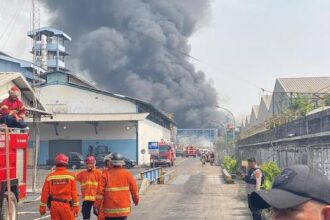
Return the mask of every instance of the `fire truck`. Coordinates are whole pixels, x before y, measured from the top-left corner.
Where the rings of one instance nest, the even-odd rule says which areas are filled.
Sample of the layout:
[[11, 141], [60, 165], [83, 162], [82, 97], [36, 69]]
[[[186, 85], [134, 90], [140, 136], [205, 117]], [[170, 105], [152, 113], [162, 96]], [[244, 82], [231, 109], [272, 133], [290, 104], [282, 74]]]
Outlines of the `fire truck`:
[[191, 145], [190, 145], [186, 147], [184, 153], [185, 157], [194, 157], [194, 159], [197, 155], [197, 148]]
[[172, 144], [164, 141], [160, 141], [162, 142], [158, 142], [159, 150], [159, 154], [155, 155], [151, 155], [150, 161], [151, 167], [156, 167], [165, 166], [170, 167], [175, 165], [176, 154], [175, 156], [175, 150]]
[[[9, 211], [11, 214], [12, 220], [16, 220], [17, 218], [18, 203], [26, 198], [26, 194], [27, 166], [27, 151], [29, 135], [28, 134], [28, 129], [24, 129], [6, 128], [0, 127], [0, 208], [0, 220], [5, 220], [9, 219]], [[7, 202], [10, 201], [10, 204]]]

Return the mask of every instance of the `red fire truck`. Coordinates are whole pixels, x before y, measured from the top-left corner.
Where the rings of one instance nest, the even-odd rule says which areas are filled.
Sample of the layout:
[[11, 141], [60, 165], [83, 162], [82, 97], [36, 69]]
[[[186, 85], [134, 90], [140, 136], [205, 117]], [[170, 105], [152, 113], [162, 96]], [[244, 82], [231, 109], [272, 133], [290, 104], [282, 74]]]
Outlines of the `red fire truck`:
[[186, 157], [196, 157], [197, 155], [197, 148], [191, 145], [190, 145], [186, 147], [184, 151], [185, 158]]
[[[13, 129], [9, 128], [7, 133], [5, 128], [0, 127], [0, 208], [0, 220], [9, 219], [9, 209], [11, 211], [12, 220], [17, 220], [17, 206], [18, 202], [26, 198], [26, 191], [27, 169], [27, 160], [28, 134], [28, 130], [20, 129]], [[10, 187], [10, 197], [8, 196], [8, 192]], [[8, 199], [10, 200], [10, 208], [9, 208]], [[8, 140], [5, 140], [7, 136]]]
[[150, 161], [151, 167], [167, 166], [170, 167], [175, 165], [176, 154], [175, 156], [175, 150], [171, 143], [166, 142], [164, 141], [160, 141], [162, 142], [158, 142], [159, 150], [159, 154], [157, 155], [151, 155]]

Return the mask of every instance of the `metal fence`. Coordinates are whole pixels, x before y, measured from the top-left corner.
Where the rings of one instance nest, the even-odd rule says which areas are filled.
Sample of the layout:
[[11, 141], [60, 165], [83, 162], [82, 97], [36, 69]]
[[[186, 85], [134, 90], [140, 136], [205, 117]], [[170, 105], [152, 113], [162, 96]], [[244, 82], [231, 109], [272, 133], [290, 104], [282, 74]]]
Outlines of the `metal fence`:
[[307, 165], [312, 168], [316, 169], [323, 173], [330, 178], [330, 143], [320, 143], [318, 144], [302, 146], [297, 146], [277, 145], [275, 144], [270, 147], [255, 147], [257, 146], [250, 147], [246, 147], [240, 148], [240, 159], [245, 160], [251, 157], [255, 157], [259, 163], [263, 163], [271, 161], [275, 161], [281, 169], [282, 168], [296, 164], [303, 164]]
[[146, 179], [147, 179], [151, 182], [156, 182], [162, 174], [162, 168], [158, 167], [159, 168], [155, 168], [147, 170], [146, 170], [140, 173], [140, 178], [141, 180]]
[[326, 109], [326, 110], [304, 117], [295, 120], [266, 131], [255, 134], [246, 138], [242, 138], [238, 141], [239, 145], [244, 145], [263, 142], [271, 140], [276, 140], [294, 136], [300, 136], [319, 133], [323, 132], [330, 131], [330, 109]]

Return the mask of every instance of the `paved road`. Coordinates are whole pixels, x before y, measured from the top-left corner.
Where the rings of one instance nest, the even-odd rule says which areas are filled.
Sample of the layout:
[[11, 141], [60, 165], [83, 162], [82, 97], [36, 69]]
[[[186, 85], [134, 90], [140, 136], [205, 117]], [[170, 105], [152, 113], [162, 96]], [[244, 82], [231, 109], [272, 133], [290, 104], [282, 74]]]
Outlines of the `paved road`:
[[[200, 160], [190, 158], [182, 162], [177, 168], [177, 177], [170, 183], [163, 185], [152, 185], [146, 194], [141, 196], [141, 201], [139, 207], [133, 207], [133, 215], [128, 219], [135, 220], [160, 220], [164, 219], [168, 220], [195, 219], [248, 220], [250, 216], [245, 203], [245, 197], [244, 186], [239, 184], [228, 185], [223, 183], [220, 174], [220, 168], [215, 166], [212, 167], [208, 164], [202, 168]], [[19, 220], [36, 220], [40, 219], [38, 212], [38, 201], [32, 203], [19, 205]], [[48, 215], [44, 219], [50, 219]], [[93, 216], [92, 220], [97, 219]], [[137, 171], [132, 170], [134, 174]], [[83, 218], [79, 216], [79, 220]]]
[[198, 159], [186, 159], [178, 168], [178, 177], [168, 184], [164, 185], [157, 185], [151, 186], [146, 194], [141, 197], [141, 202], [139, 206], [133, 208], [133, 213], [130, 220], [156, 220], [200, 219], [243, 220], [251, 219], [245, 203], [245, 194], [244, 185], [235, 184], [229, 185], [223, 183], [220, 174], [220, 167], [212, 166], [208, 164], [203, 167]]

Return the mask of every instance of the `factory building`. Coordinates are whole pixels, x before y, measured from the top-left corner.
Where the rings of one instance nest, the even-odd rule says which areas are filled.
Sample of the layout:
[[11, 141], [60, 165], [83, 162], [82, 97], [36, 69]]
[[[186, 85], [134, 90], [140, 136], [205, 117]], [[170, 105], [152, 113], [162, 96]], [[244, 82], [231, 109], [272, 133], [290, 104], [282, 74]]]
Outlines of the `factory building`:
[[[71, 74], [63, 72], [52, 72], [42, 76], [46, 79], [46, 83], [40, 87], [40, 97], [41, 101], [49, 111], [55, 114], [52, 118], [43, 118], [41, 122], [40, 129], [41, 142], [39, 164], [47, 164], [58, 153], [80, 152], [85, 156], [92, 150], [101, 147], [108, 147], [111, 152], [119, 152], [129, 159], [136, 161], [140, 164], [144, 161], [140, 150], [147, 149], [148, 141], [171, 140], [171, 130], [175, 128], [175, 122], [150, 104], [136, 99], [96, 89], [88, 86], [88, 83], [79, 78]], [[149, 162], [149, 156], [145, 154], [145, 162]]]
[[40, 83], [45, 81], [39, 77], [35, 74], [34, 75], [36, 77], [33, 77], [33, 70], [36, 74], [37, 73], [41, 74], [46, 72], [46, 70], [40, 67], [34, 66], [31, 62], [15, 58], [5, 53], [0, 51], [0, 72], [12, 72], [21, 73], [30, 84], [32, 84], [33, 80], [34, 79], [36, 83]]
[[[28, 32], [28, 36], [36, 39], [35, 47], [37, 64], [34, 68], [32, 63], [12, 57], [4, 53], [0, 53], [0, 71], [13, 72], [20, 72], [25, 80], [31, 84], [36, 83], [36, 94], [47, 112], [53, 113], [53, 116], [42, 117], [38, 123], [40, 132], [39, 165], [51, 164], [54, 157], [57, 153], [63, 153], [78, 152], [85, 156], [95, 150], [107, 148], [112, 152], [120, 152], [126, 157], [139, 163], [148, 163], [150, 158], [147, 151], [143, 156], [142, 149], [148, 149], [148, 142], [164, 140], [175, 141], [176, 131], [176, 126], [172, 116], [166, 114], [149, 103], [133, 98], [101, 90], [83, 78], [70, 72], [65, 65], [65, 58], [68, 54], [65, 48], [65, 42], [71, 41], [70, 37], [63, 32], [52, 28], [42, 28], [35, 32]], [[32, 157], [32, 149], [33, 135], [31, 135], [29, 157]], [[32, 118], [28, 119], [30, 128], [32, 128]], [[3, 97], [7, 91], [7, 87], [3, 88]], [[33, 76], [33, 72], [38, 74]]]

